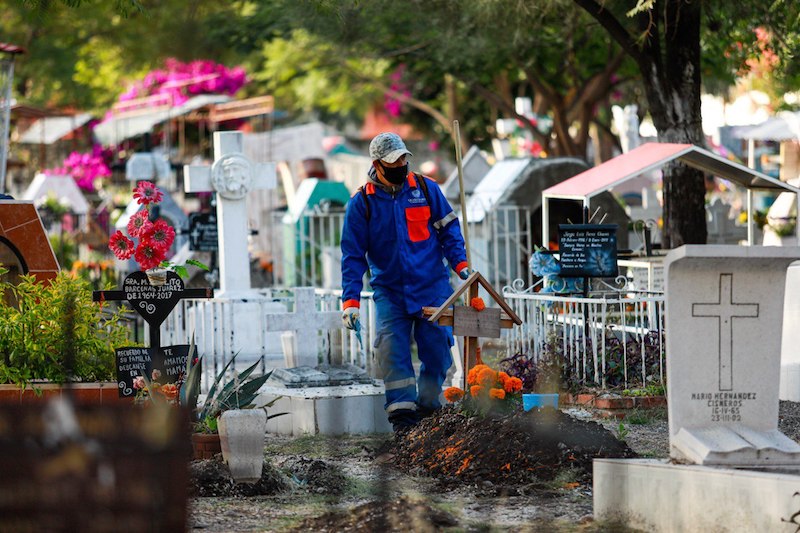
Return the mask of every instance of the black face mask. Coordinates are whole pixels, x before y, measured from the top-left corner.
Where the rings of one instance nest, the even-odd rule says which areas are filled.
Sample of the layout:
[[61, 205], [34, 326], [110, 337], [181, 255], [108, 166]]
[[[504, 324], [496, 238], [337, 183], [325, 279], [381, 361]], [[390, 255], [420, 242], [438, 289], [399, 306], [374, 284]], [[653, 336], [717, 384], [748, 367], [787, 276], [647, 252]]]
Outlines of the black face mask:
[[394, 185], [401, 185], [406, 178], [408, 174], [408, 163], [400, 167], [386, 167], [381, 163], [382, 170], [387, 181]]

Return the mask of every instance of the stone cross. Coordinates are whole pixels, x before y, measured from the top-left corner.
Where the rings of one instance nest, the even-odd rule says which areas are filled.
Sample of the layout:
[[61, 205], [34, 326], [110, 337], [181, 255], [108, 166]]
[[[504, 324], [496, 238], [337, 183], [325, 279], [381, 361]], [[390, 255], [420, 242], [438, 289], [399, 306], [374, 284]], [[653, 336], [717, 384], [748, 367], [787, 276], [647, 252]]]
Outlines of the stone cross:
[[295, 358], [296, 366], [305, 366], [314, 367], [318, 366], [318, 330], [340, 329], [342, 325], [340, 311], [324, 312], [316, 311], [314, 287], [299, 287], [294, 289], [295, 295], [295, 309], [293, 313], [268, 313], [264, 315], [266, 324], [265, 331], [296, 331], [296, 351]]
[[759, 307], [758, 303], [733, 303], [733, 274], [720, 274], [719, 283], [718, 303], [694, 303], [692, 307], [692, 317], [710, 317], [717, 318], [718, 324], [719, 354], [719, 391], [733, 391], [733, 318], [758, 318]]
[[220, 284], [220, 297], [241, 295], [250, 292], [250, 264], [248, 254], [248, 241], [247, 212], [245, 202], [247, 193], [255, 189], [268, 189], [276, 187], [276, 172], [274, 163], [253, 163], [243, 153], [243, 134], [239, 132], [215, 132], [213, 137], [214, 149], [214, 161], [212, 166], [184, 166], [185, 192], [214, 191], [218, 193], [217, 204], [217, 213], [219, 242]]

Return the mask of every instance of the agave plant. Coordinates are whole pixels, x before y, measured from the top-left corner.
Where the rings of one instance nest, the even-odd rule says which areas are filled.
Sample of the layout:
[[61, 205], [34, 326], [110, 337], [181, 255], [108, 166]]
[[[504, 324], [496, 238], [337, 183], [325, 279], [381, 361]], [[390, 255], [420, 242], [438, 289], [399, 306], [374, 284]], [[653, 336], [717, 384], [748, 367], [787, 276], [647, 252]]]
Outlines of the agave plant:
[[[206, 397], [203, 405], [198, 407], [202, 369], [202, 356], [194, 362], [194, 339], [190, 347], [185, 381], [180, 393], [180, 402], [191, 409], [194, 419], [195, 429], [201, 432], [212, 433], [217, 432], [217, 420], [221, 413], [230, 409], [245, 409], [254, 407], [254, 401], [261, 387], [271, 376], [272, 371], [260, 376], [255, 377], [251, 376], [258, 365], [258, 361], [240, 373], [236, 374], [233, 379], [223, 385], [222, 381], [229, 367], [234, 363], [236, 356], [232, 357], [216, 377]], [[269, 408], [280, 398], [275, 398], [261, 408]], [[267, 420], [279, 416], [287, 413], [268, 415]]]

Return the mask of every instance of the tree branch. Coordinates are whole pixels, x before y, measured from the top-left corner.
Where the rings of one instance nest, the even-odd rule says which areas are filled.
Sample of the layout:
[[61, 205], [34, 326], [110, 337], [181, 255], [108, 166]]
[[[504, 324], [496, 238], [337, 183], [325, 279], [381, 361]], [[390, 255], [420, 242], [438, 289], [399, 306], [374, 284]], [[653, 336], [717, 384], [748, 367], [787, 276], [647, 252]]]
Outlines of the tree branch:
[[641, 52], [631, 35], [613, 14], [602, 5], [595, 0], [573, 0], [576, 4], [590, 14], [611, 36], [635, 61], [640, 62], [642, 58]]

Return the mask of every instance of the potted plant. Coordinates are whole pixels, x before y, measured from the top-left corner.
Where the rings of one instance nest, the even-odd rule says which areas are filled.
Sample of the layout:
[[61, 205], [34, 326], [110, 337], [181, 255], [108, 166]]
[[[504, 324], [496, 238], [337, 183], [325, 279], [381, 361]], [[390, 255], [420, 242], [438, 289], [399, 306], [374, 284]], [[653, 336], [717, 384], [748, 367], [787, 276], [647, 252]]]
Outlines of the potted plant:
[[80, 401], [104, 402], [119, 401], [115, 372], [115, 349], [130, 344], [128, 340], [128, 328], [124, 321], [125, 307], [112, 312], [92, 302], [88, 281], [62, 271], [54, 279], [39, 283], [33, 275], [22, 276], [15, 284], [5, 279], [8, 270], [0, 266], [0, 400], [25, 401], [32, 396], [61, 395], [62, 384], [70, 382], [73, 396]]
[[143, 208], [131, 217], [126, 228], [129, 236], [138, 239], [137, 244], [118, 229], [109, 240], [109, 248], [119, 260], [127, 260], [133, 257], [140, 267], [147, 275], [151, 285], [162, 285], [166, 283], [166, 270], [172, 270], [183, 278], [188, 278], [187, 263], [207, 271], [209, 267], [198, 261], [190, 259], [183, 264], [176, 264], [167, 260], [167, 254], [175, 238], [175, 230], [163, 219], [151, 220], [151, 209], [163, 200], [163, 194], [153, 183], [142, 181], [134, 188], [133, 196]]
[[[193, 414], [193, 445], [196, 459], [209, 458], [215, 453], [223, 452], [223, 456], [231, 468], [232, 475], [237, 479], [234, 469], [243, 462], [241, 458], [235, 456], [241, 451], [258, 451], [258, 476], [244, 475], [239, 479], [259, 477], [263, 460], [263, 443], [267, 420], [286, 413], [267, 415], [266, 409], [272, 406], [277, 398], [258, 409], [254, 408], [254, 402], [262, 385], [268, 380], [272, 372], [259, 376], [252, 376], [259, 362], [255, 363], [223, 384], [226, 373], [235, 360], [235, 355], [217, 375], [202, 405], [198, 405], [202, 370], [202, 358], [194, 359], [194, 343], [192, 343], [187, 362], [186, 377], [179, 394], [181, 404], [189, 407]], [[230, 428], [237, 426], [236, 432], [242, 436], [244, 442], [231, 441]], [[249, 427], [245, 435], [237, 430], [242, 424]]]

